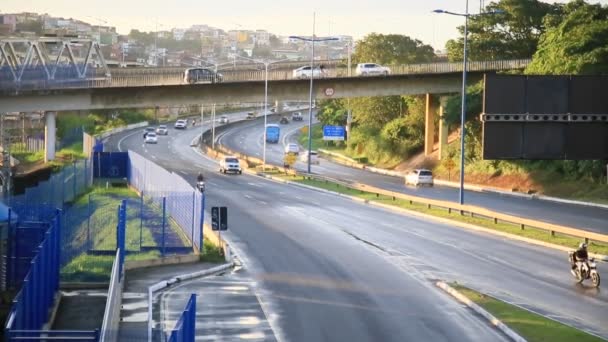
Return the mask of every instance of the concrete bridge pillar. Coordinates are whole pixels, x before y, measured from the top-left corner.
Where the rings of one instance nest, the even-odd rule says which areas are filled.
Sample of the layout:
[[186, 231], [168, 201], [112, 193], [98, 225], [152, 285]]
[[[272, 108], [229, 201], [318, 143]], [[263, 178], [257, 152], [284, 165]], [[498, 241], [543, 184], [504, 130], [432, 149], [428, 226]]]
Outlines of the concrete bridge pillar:
[[448, 140], [449, 128], [447, 124], [444, 119], [446, 102], [447, 98], [443, 97], [440, 99], [439, 114], [440, 117], [439, 122], [439, 141], [438, 160], [440, 160], [447, 155], [447, 146]]
[[425, 109], [425, 141], [424, 145], [425, 156], [432, 154], [434, 145], [435, 127], [434, 121], [436, 108], [434, 103], [432, 94], [428, 93], [426, 94]]
[[44, 159], [45, 163], [51, 161], [55, 159], [56, 132], [56, 112], [49, 111], [45, 113], [45, 157]]

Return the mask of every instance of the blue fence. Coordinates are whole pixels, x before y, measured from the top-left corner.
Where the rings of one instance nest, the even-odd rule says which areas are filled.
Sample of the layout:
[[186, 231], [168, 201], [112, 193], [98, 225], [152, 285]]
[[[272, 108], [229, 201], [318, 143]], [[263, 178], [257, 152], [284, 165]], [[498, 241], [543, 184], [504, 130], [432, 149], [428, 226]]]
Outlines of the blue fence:
[[94, 167], [93, 165], [94, 178], [127, 178], [127, 171], [129, 160], [128, 162], [129, 157], [127, 152], [94, 152], [93, 159]]
[[22, 334], [15, 331], [39, 330], [46, 323], [49, 310], [54, 302], [54, 297], [56, 292], [59, 288], [59, 268], [60, 242], [61, 216], [59, 211], [51, 221], [48, 228], [44, 233], [44, 239], [35, 251], [35, 255], [31, 262], [31, 266], [28, 273], [23, 280], [23, 286], [15, 298], [10, 312], [8, 317], [5, 331], [9, 337], [13, 334]]
[[6, 204], [15, 210], [20, 215], [27, 215], [27, 210], [30, 210], [32, 214], [41, 212], [36, 206], [44, 206], [50, 208], [64, 208], [64, 204], [72, 201], [77, 197], [85, 192], [92, 184], [93, 177], [92, 170], [92, 164], [90, 160], [85, 159], [76, 161], [70, 165], [66, 166], [59, 172], [54, 174], [46, 181], [41, 182], [35, 187], [27, 188], [25, 193], [10, 197]]
[[196, 319], [196, 294], [191, 294], [190, 298], [184, 310], [172, 331], [168, 340], [170, 342], [194, 342], [196, 333], [195, 323]]
[[[143, 212], [142, 218], [143, 224], [150, 226], [154, 236], [160, 236], [166, 239], [160, 243], [168, 250], [181, 244], [189, 243], [190, 247], [201, 250], [203, 238], [202, 231], [202, 226], [204, 218], [204, 195], [196, 190], [185, 180], [180, 176], [166, 170], [136, 153], [129, 151], [129, 159], [128, 176], [129, 184], [143, 194], [141, 206], [147, 208], [147, 212]], [[180, 233], [175, 236], [166, 235], [167, 229], [171, 224], [176, 224]]]

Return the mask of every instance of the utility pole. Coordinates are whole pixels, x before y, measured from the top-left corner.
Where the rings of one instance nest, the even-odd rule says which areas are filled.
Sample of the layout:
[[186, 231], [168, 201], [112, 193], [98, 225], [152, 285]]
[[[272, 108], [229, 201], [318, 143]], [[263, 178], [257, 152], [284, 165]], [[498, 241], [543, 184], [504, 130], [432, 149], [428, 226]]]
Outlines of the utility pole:
[[0, 119], [1, 124], [2, 144], [2, 168], [0, 171], [0, 176], [2, 183], [2, 196], [5, 200], [5, 203], [8, 203], [8, 199], [10, 195], [11, 187], [11, 176], [10, 153], [10, 137], [7, 133], [5, 129], [4, 120], [4, 115]]

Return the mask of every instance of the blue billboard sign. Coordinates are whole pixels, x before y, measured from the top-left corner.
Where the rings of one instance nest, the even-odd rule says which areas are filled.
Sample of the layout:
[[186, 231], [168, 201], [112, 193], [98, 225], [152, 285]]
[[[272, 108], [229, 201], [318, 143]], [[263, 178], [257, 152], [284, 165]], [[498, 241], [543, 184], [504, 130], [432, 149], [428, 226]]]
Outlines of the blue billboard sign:
[[324, 126], [323, 129], [323, 140], [341, 141], [345, 140], [345, 127], [343, 126]]

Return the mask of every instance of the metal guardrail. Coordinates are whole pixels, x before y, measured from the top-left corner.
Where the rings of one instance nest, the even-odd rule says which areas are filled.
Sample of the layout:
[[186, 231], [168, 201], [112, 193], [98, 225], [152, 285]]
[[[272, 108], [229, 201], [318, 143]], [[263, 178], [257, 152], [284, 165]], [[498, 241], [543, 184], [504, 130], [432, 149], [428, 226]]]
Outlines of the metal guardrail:
[[477, 206], [467, 205], [462, 205], [447, 201], [436, 200], [403, 194], [398, 192], [390, 191], [359, 183], [351, 183], [345, 182], [331, 178], [312, 174], [298, 173], [301, 176], [328, 182], [332, 182], [354, 190], [375, 194], [378, 199], [381, 196], [391, 197], [394, 202], [398, 199], [407, 201], [411, 204], [419, 204], [426, 205], [429, 210], [434, 207], [445, 209], [450, 213], [454, 211], [464, 215], [468, 214], [473, 217], [487, 218], [493, 220], [494, 224], [502, 222], [519, 225], [522, 230], [528, 227], [547, 231], [551, 236], [555, 236], [556, 233], [584, 239], [586, 242], [593, 241], [608, 243], [608, 235], [601, 234], [564, 226], [539, 221], [501, 213]]
[[[135, 68], [133, 69], [114, 69], [110, 78], [97, 71], [95, 76], [87, 80], [46, 82], [47, 81], [14, 84], [0, 82], [0, 90], [11, 90], [14, 86], [20, 90], [89, 88], [137, 87], [154, 86], [185, 85], [184, 78], [184, 71], [188, 68]], [[387, 66], [391, 69], [391, 75], [395, 76], [404, 75], [417, 75], [442, 74], [462, 72], [462, 63], [430, 63]], [[524, 68], [530, 63], [531, 59], [520, 59], [516, 60], [474, 61], [468, 63], [468, 70], [472, 72], [497, 71], [503, 71]], [[262, 70], [221, 70], [223, 77], [223, 83], [249, 82], [264, 81], [266, 72]], [[347, 67], [336, 64], [326, 66], [323, 78], [358, 78], [359, 76], [349, 76]], [[272, 81], [294, 80], [293, 71], [288, 69], [270, 70], [267, 78]]]
[[122, 271], [121, 262], [123, 258], [122, 253], [120, 248], [117, 248], [116, 255], [113, 263], [107, 298], [101, 330], [100, 341], [116, 341], [118, 335], [118, 331], [120, 319], [120, 314], [122, 298], [122, 287], [124, 283], [122, 281]]
[[[586, 242], [593, 241], [608, 243], [608, 235], [601, 234], [564, 226], [539, 221], [501, 213], [486, 209], [481, 207], [469, 205], [462, 205], [453, 202], [436, 200], [420, 197], [408, 195], [402, 193], [386, 190], [368, 185], [354, 182], [346, 182], [328, 177], [313, 174], [299, 173], [293, 170], [289, 170], [291, 174], [302, 176], [339, 184], [350, 189], [372, 193], [378, 197], [383, 196], [390, 197], [394, 202], [398, 199], [409, 201], [410, 205], [415, 203], [425, 205], [429, 208], [439, 208], [446, 209], [450, 213], [454, 211], [458, 212], [462, 215], [468, 214], [473, 217], [487, 218], [492, 220], [496, 224], [503, 222], [519, 225], [522, 230], [526, 227], [539, 229], [547, 231], [551, 236], [555, 236], [556, 233], [584, 239]], [[216, 155], [233, 155], [244, 161], [248, 163], [262, 165], [262, 160], [232, 150], [222, 145], [216, 145]]]

